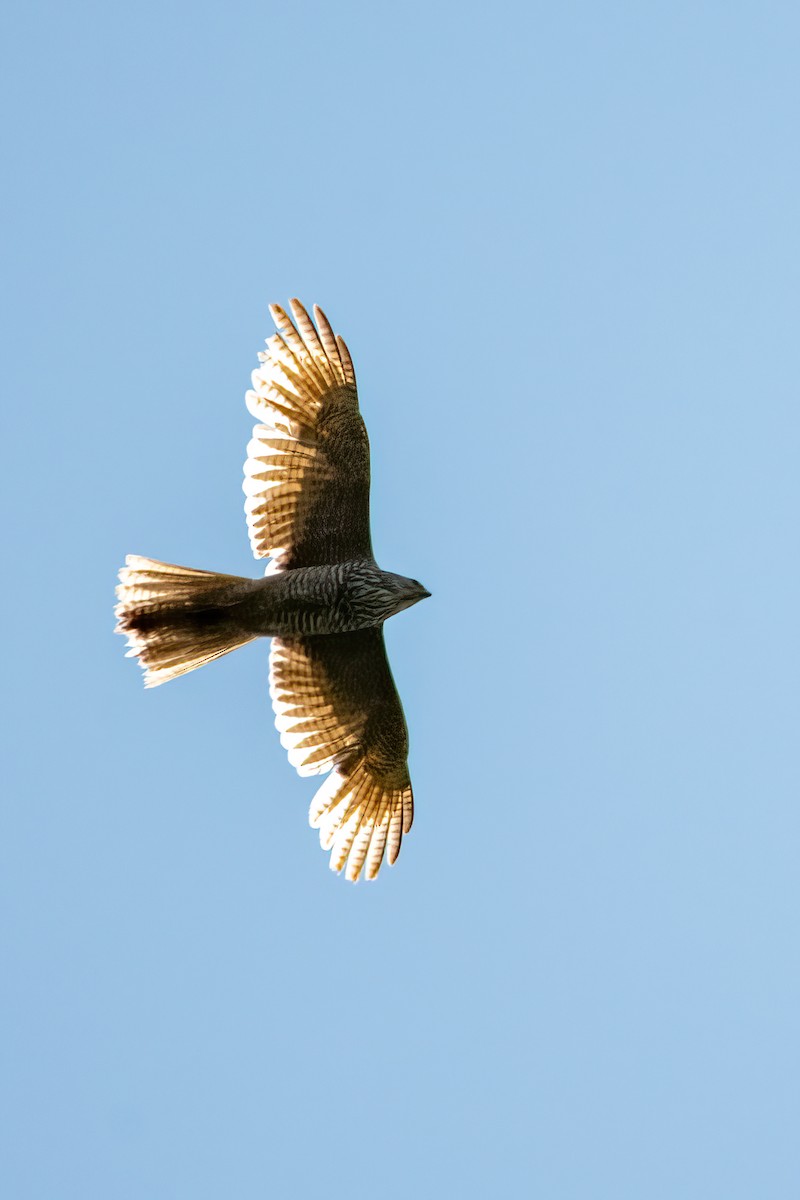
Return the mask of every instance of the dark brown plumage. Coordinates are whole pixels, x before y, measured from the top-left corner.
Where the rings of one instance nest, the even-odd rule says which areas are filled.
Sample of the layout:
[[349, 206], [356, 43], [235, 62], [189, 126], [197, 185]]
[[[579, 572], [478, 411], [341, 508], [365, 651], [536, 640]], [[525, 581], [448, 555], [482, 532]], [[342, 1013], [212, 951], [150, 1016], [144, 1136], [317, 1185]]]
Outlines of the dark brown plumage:
[[118, 586], [117, 625], [145, 669], [146, 687], [173, 679], [261, 635], [274, 637], [270, 659], [270, 690], [278, 729], [292, 763], [302, 775], [330, 773], [311, 804], [310, 816], [337, 872], [347, 863], [347, 878], [376, 877], [385, 854], [394, 863], [414, 813], [407, 763], [408, 737], [402, 709], [386, 656], [382, 626], [387, 617], [429, 595], [417, 581], [380, 570], [373, 557], [369, 521], [369, 443], [359, 410], [355, 374], [347, 347], [315, 306], [316, 327], [298, 300], [291, 301], [294, 324], [279, 305], [270, 307], [278, 332], [269, 339], [246, 402], [257, 420], [245, 465], [246, 514], [255, 557], [272, 559], [261, 580], [219, 575], [129, 555]]

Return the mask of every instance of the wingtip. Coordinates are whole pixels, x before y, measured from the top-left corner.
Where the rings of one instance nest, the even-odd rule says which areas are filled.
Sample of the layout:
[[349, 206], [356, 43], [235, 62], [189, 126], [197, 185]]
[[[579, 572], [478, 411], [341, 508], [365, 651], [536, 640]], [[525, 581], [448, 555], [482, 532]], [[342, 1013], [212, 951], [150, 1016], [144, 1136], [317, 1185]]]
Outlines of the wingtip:
[[305, 318], [308, 319], [308, 314], [306, 309], [302, 302], [296, 296], [289, 299], [289, 305], [292, 313], [296, 320]]

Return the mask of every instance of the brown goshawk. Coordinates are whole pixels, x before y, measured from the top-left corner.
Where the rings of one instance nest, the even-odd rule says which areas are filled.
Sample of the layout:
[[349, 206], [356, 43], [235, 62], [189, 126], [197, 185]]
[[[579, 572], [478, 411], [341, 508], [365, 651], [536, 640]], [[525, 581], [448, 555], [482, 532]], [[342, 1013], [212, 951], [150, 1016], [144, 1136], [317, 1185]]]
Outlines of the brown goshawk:
[[190, 671], [258, 637], [271, 637], [270, 690], [276, 723], [291, 763], [301, 775], [330, 773], [312, 801], [309, 815], [336, 872], [346, 866], [347, 879], [375, 878], [385, 857], [393, 864], [413, 818], [406, 723], [386, 656], [382, 625], [388, 617], [430, 595], [417, 581], [379, 569], [372, 554], [369, 516], [369, 443], [359, 408], [354, 369], [347, 347], [315, 305], [313, 322], [298, 300], [291, 300], [292, 320], [278, 304], [269, 308], [278, 332], [268, 339], [245, 402], [256, 421], [245, 467], [246, 516], [254, 556], [271, 560], [263, 577], [256, 580], [191, 569], [131, 555], [119, 573], [117, 627], [145, 671], [145, 687], [155, 686]]

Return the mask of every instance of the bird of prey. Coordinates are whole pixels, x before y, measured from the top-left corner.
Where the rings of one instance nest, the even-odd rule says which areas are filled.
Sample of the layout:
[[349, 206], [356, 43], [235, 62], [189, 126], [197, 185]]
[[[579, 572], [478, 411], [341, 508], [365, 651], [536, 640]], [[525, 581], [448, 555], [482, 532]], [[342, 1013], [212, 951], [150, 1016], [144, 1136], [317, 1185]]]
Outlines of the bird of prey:
[[282, 743], [299, 775], [329, 774], [312, 801], [308, 818], [331, 856], [330, 867], [351, 880], [376, 877], [385, 858], [394, 864], [413, 817], [413, 797], [407, 762], [408, 738], [402, 707], [386, 657], [383, 621], [430, 595], [418, 581], [381, 570], [373, 557], [369, 517], [370, 447], [360, 411], [353, 362], [344, 340], [334, 333], [324, 313], [314, 305], [315, 324], [298, 300], [290, 301], [293, 321], [279, 305], [269, 307], [277, 332], [267, 340], [245, 401], [256, 421], [245, 467], [245, 508], [253, 555], [270, 560], [263, 578], [251, 579], [186, 568], [131, 554], [119, 573], [117, 627], [145, 671], [145, 687], [156, 687], [259, 637], [271, 637], [270, 694]]

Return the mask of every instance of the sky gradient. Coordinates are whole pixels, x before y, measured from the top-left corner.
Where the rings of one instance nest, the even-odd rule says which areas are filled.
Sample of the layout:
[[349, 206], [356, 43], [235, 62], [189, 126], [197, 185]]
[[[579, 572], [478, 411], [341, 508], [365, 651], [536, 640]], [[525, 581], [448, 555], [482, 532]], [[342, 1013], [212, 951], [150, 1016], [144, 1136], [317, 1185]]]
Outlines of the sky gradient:
[[[6, 741], [0, 852], [0, 1191], [15, 1200], [531, 1195], [552, 1200], [784, 1200], [798, 1191], [798, 819], [800, 166], [797, 153], [799, 9], [790, 3], [280, 5], [265, 3], [29, 4], [5, 13], [0, 78], [7, 124], [3, 259]], [[114, 575], [128, 552], [252, 576], [240, 474], [252, 423], [242, 401], [270, 323], [266, 305], [293, 296], [321, 305], [352, 350], [372, 449], [372, 537], [381, 566], [422, 580], [433, 598], [388, 623], [387, 645], [410, 729], [417, 820], [395, 867], [356, 887], [333, 875], [306, 818], [315, 783], [295, 776], [273, 730], [264, 642], [147, 694], [112, 625]]]

